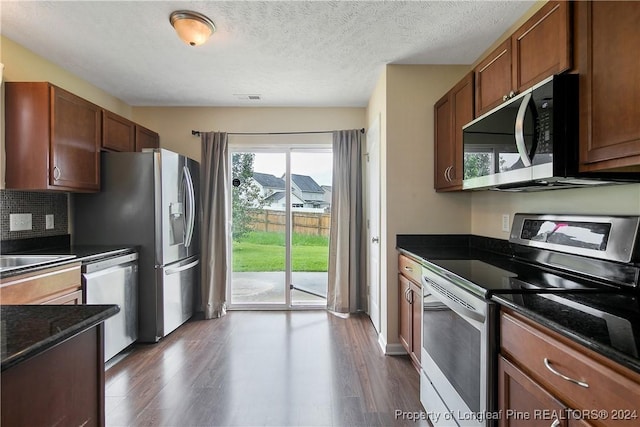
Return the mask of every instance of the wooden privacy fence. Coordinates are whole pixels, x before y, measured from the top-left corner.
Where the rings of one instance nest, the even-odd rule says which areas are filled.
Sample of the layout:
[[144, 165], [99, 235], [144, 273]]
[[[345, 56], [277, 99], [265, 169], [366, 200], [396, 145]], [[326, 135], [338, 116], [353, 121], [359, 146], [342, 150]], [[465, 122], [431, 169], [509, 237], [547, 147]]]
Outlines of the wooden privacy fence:
[[[293, 233], [312, 235], [319, 235], [328, 237], [330, 232], [330, 213], [320, 213], [300, 212], [292, 211]], [[272, 232], [285, 232], [286, 216], [285, 212], [272, 210], [257, 210], [251, 213], [252, 220], [251, 225], [251, 229], [255, 231]]]

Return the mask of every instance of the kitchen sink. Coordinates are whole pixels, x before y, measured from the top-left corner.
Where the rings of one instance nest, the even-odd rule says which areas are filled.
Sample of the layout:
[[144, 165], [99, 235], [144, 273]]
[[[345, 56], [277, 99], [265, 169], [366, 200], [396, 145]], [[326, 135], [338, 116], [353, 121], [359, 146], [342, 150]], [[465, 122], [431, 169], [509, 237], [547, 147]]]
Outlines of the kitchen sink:
[[67, 259], [74, 258], [76, 255], [0, 255], [0, 272], [4, 272], [20, 268], [36, 266], [37, 265], [50, 263]]

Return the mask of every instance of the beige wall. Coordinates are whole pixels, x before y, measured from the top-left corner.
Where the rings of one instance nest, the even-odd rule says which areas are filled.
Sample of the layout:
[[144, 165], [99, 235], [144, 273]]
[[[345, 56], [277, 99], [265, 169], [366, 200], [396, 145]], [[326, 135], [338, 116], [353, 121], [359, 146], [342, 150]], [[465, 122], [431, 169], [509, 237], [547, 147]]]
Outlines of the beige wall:
[[200, 139], [191, 135], [191, 130], [237, 132], [283, 132], [349, 129], [366, 127], [365, 108], [269, 108], [247, 107], [236, 108], [214, 107], [134, 107], [132, 119], [160, 133], [160, 143], [162, 147], [181, 153], [197, 160], [200, 160]]
[[[381, 329], [382, 339], [387, 341], [389, 351], [396, 351], [398, 340], [398, 295], [396, 235], [419, 233], [469, 233], [471, 226], [470, 193], [444, 194], [436, 193], [434, 189], [434, 143], [433, 104], [468, 71], [468, 66], [388, 65], [384, 84], [379, 84], [368, 109], [369, 120], [373, 120], [378, 110], [383, 112], [383, 135], [381, 143], [382, 183], [382, 252], [381, 261], [382, 277], [381, 284], [384, 322]], [[384, 97], [378, 92], [384, 90]]]
[[582, 214], [623, 215], [640, 215], [640, 184], [627, 184], [594, 188], [567, 189], [540, 192], [520, 193], [505, 193], [489, 191], [477, 192], [472, 195], [472, 222], [471, 233], [478, 235], [504, 239], [509, 239], [509, 233], [501, 231], [501, 220], [502, 214], [509, 214], [511, 222], [515, 213], [559, 213]]
[[131, 107], [127, 104], [86, 81], [74, 75], [7, 38], [0, 36], [0, 62], [4, 63], [5, 67], [4, 73], [5, 81], [48, 81], [106, 109], [127, 118], [131, 118]]

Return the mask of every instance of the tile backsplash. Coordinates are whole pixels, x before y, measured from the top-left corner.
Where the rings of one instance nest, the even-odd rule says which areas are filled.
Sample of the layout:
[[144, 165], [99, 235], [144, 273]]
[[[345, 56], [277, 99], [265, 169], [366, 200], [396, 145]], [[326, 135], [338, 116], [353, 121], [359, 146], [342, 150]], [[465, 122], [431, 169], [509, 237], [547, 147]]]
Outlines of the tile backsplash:
[[[0, 240], [24, 239], [68, 234], [68, 193], [36, 192], [0, 189]], [[28, 213], [32, 214], [32, 230], [18, 231], [10, 231], [10, 214], [16, 214]], [[54, 215], [54, 228], [46, 229], [46, 220], [45, 216], [50, 214]]]

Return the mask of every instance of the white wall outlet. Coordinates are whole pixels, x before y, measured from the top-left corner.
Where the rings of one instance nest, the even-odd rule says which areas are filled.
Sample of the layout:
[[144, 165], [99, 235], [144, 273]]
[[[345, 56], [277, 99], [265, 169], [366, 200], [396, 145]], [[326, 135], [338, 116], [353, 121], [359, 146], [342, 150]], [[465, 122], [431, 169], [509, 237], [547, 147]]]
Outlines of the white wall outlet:
[[505, 232], [509, 232], [510, 230], [510, 218], [509, 214], [503, 214], [502, 217], [502, 231]]
[[32, 214], [10, 214], [10, 231], [17, 231], [32, 230]]
[[53, 229], [54, 227], [54, 215], [52, 214], [47, 214], [45, 217], [45, 227], [48, 231], [48, 229]]

